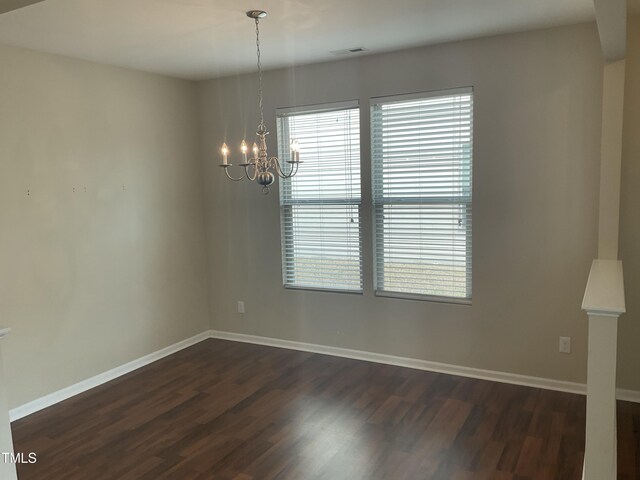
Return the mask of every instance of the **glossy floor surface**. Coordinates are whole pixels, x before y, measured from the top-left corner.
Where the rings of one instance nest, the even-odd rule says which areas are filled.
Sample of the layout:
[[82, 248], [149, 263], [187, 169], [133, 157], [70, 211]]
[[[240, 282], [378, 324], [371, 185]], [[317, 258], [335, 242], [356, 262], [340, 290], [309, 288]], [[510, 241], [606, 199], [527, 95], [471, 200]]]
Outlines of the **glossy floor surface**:
[[[207, 340], [111, 382], [13, 423], [16, 452], [37, 453], [37, 463], [19, 465], [20, 480], [174, 479], [181, 480], [214, 479], [244, 480], [289, 479], [303, 480], [442, 479], [545, 479], [580, 480], [584, 445], [585, 400], [583, 396], [464, 378], [303, 352], [217, 340]], [[640, 406], [623, 403], [619, 409], [620, 478], [639, 478], [638, 449]]]

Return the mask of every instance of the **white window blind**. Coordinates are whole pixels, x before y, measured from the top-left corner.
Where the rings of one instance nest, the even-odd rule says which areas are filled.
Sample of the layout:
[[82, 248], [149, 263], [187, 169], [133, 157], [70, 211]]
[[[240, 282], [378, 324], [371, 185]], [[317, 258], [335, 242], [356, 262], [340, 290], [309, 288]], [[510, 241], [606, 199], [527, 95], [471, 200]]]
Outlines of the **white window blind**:
[[299, 143], [301, 164], [295, 177], [281, 181], [280, 188], [283, 270], [284, 287], [307, 288], [362, 292], [362, 267], [360, 217], [361, 191], [359, 121], [359, 110], [357, 102], [298, 111], [278, 110], [278, 147], [280, 159], [288, 160], [290, 155], [290, 141], [296, 139]]
[[470, 88], [455, 91], [399, 97], [379, 98], [372, 100], [372, 185], [375, 231], [375, 250], [376, 292], [382, 295], [423, 296], [470, 301], [472, 292], [472, 262], [471, 256], [472, 234], [472, 141], [473, 95]]

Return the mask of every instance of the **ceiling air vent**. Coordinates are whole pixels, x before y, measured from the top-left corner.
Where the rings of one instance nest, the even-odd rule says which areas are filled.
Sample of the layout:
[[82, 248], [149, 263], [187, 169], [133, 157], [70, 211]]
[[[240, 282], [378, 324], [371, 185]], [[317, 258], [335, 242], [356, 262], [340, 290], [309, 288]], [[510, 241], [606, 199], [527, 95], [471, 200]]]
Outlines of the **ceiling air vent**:
[[347, 55], [356, 54], [368, 51], [369, 50], [363, 47], [353, 47], [355, 48], [350, 48], [348, 49], [331, 51], [330, 53], [336, 56], [340, 56]]

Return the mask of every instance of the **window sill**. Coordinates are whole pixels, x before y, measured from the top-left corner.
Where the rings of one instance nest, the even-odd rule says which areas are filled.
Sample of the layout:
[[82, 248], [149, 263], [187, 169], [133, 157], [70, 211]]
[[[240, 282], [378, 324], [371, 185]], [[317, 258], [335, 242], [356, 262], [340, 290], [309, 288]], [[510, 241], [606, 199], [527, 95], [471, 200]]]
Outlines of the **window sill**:
[[316, 287], [297, 286], [291, 285], [284, 285], [284, 288], [288, 290], [296, 290], [318, 292], [337, 293], [346, 294], [359, 295], [363, 295], [363, 290], [352, 290], [336, 289]]
[[431, 302], [470, 306], [472, 305], [472, 299], [468, 298], [460, 298], [439, 296], [415, 294], [399, 292], [394, 292], [375, 290], [375, 296], [380, 297], [392, 298], [408, 300], [413, 300]]

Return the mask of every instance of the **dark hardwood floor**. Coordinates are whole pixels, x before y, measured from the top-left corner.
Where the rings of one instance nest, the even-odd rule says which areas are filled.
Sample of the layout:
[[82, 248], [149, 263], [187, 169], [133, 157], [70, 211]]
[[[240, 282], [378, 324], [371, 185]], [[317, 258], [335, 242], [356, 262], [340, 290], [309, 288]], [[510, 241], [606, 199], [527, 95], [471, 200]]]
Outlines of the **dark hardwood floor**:
[[[583, 458], [585, 403], [583, 396], [457, 377], [328, 356], [218, 340], [209, 340], [12, 424], [16, 452], [37, 452], [37, 463], [19, 465], [19, 480], [175, 479], [184, 480], [209, 479], [251, 480], [282, 479], [370, 480], [375, 479], [512, 479], [580, 479]], [[639, 478], [638, 441], [640, 425], [640, 406], [626, 403], [619, 406], [620, 479]]]

